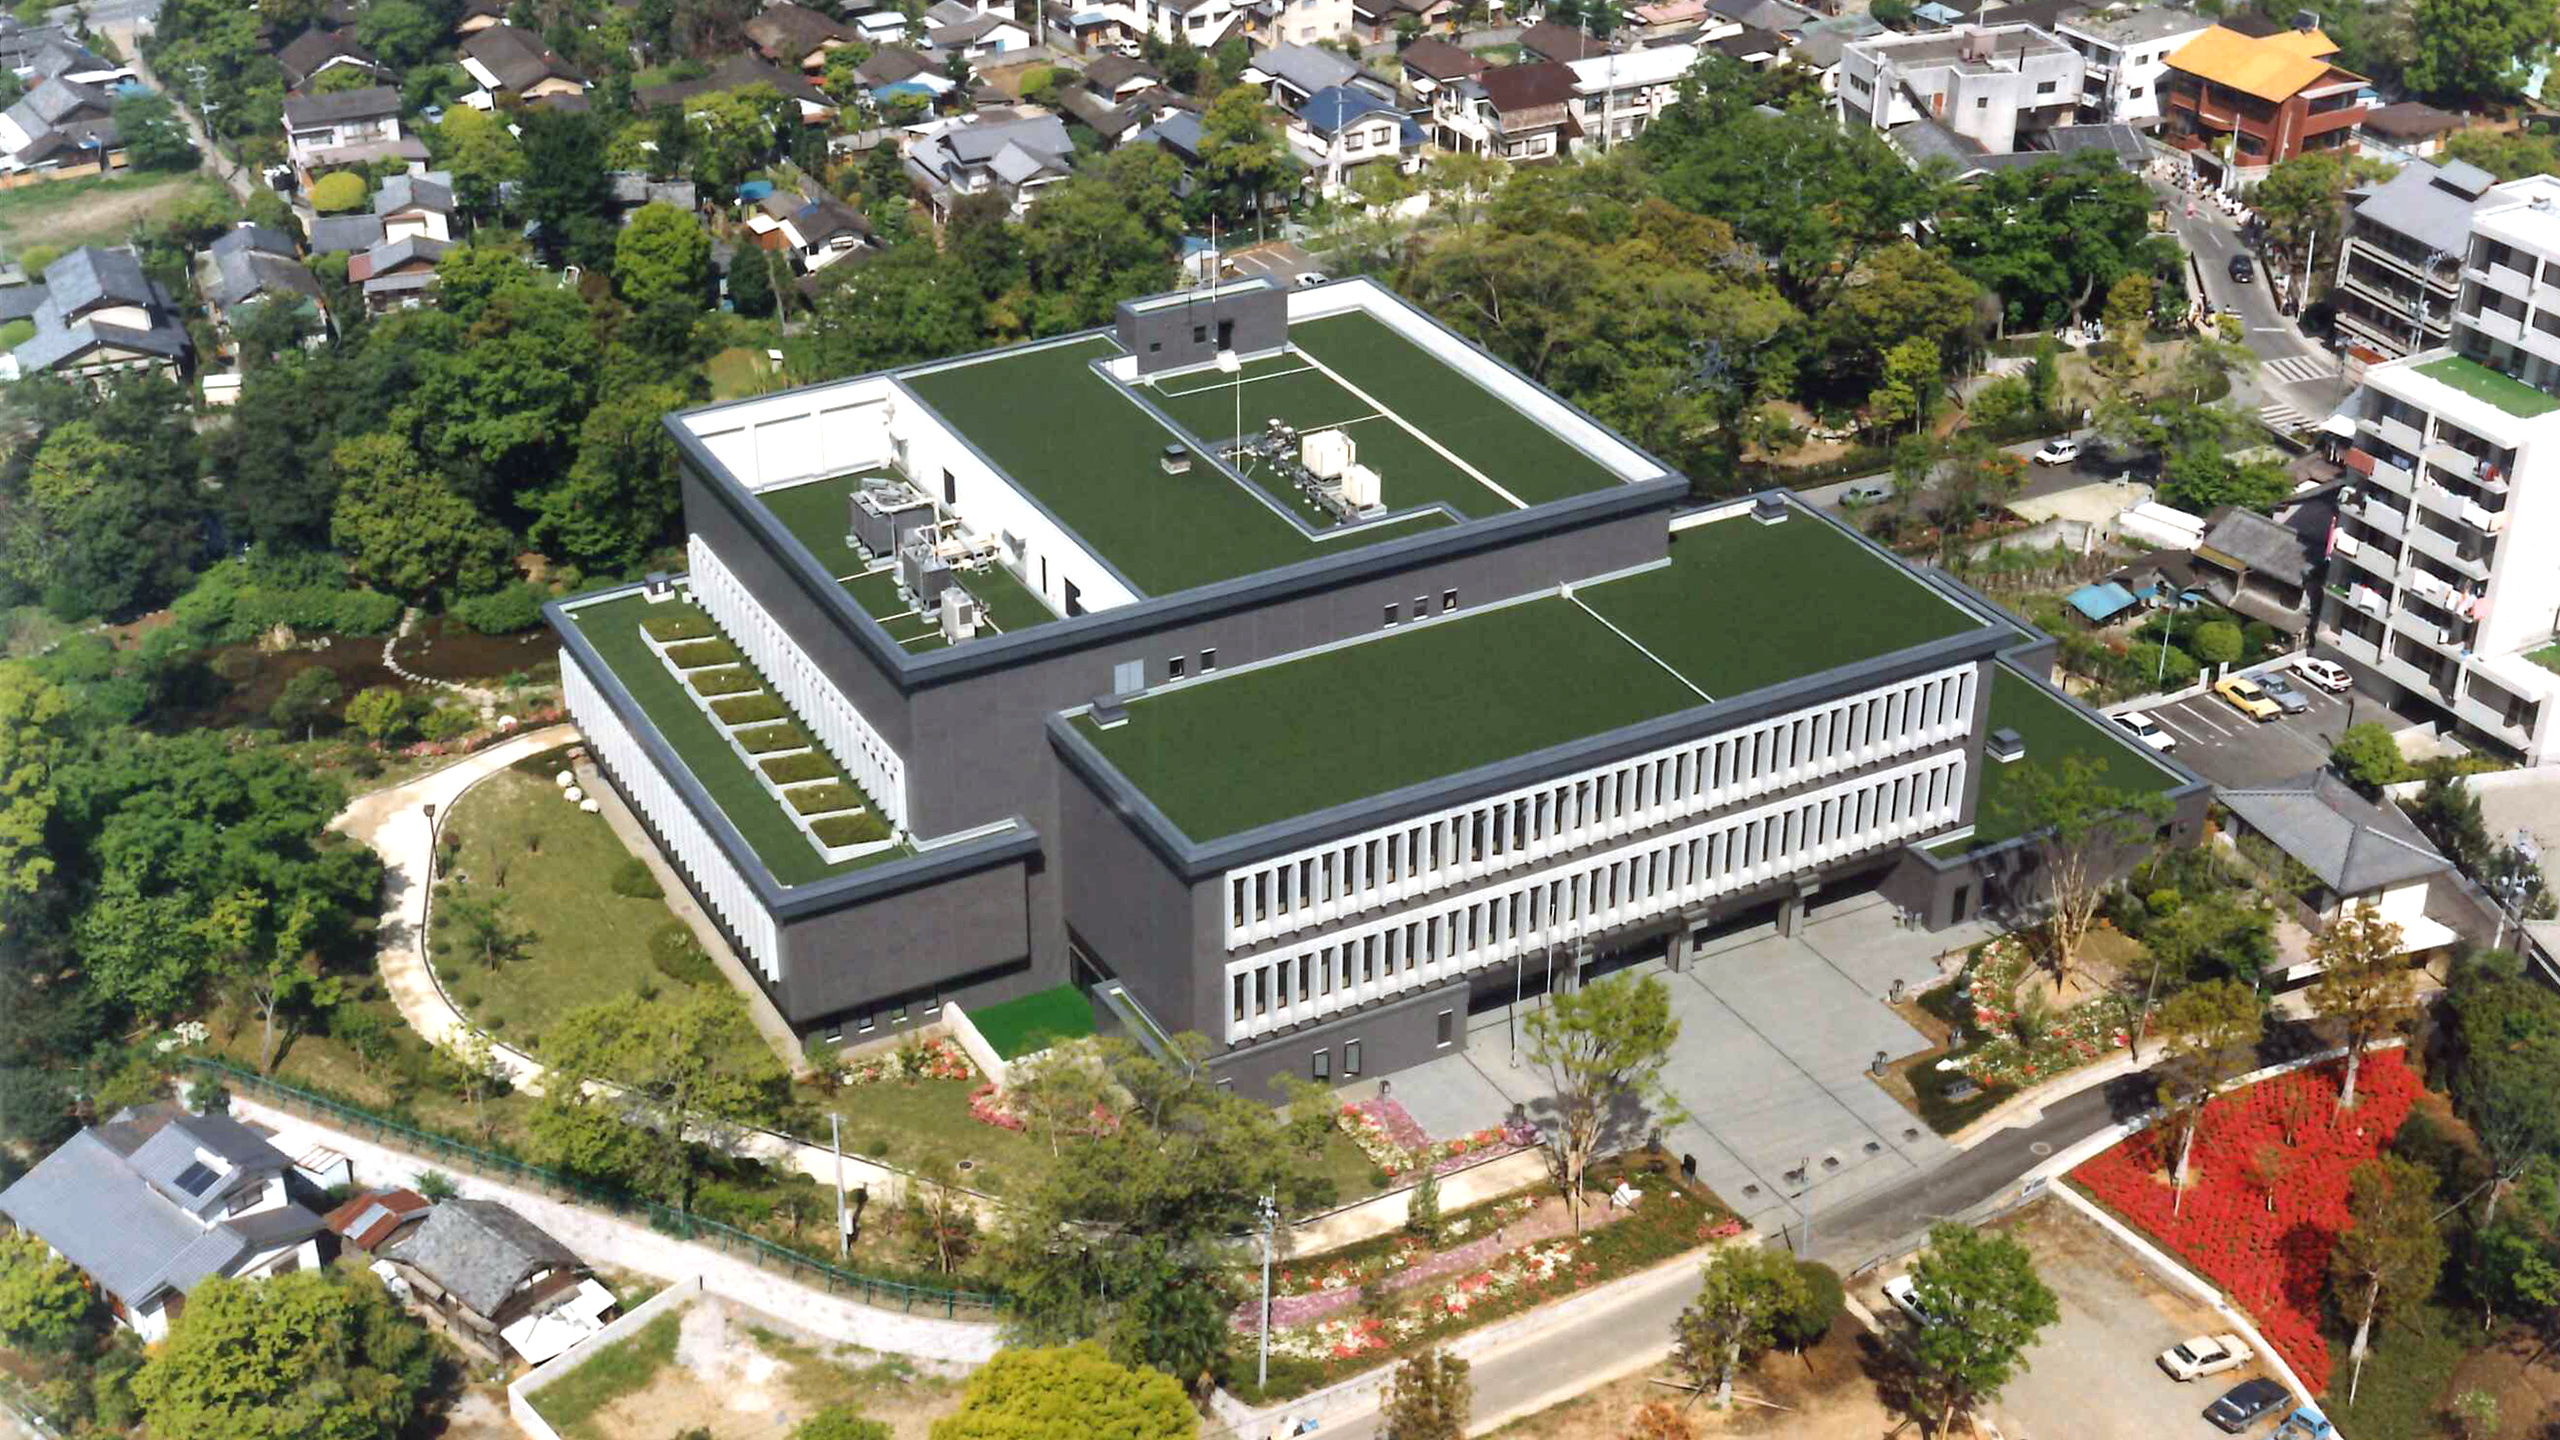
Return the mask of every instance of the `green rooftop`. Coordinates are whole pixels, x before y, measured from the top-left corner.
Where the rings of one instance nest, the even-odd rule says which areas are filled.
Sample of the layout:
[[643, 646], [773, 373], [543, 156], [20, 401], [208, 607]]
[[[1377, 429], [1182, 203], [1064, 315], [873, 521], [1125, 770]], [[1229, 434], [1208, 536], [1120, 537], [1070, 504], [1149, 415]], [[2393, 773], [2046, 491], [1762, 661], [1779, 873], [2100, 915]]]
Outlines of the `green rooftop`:
[[853, 871], [914, 853], [903, 844], [849, 861], [828, 863], [687, 694], [683, 683], [644, 643], [641, 628], [643, 621], [702, 614], [682, 601], [652, 604], [637, 594], [581, 606], [569, 612], [571, 621], [638, 704], [646, 718], [700, 784], [778, 883], [789, 887]]
[[2030, 765], [2053, 766], [2074, 755], [2098, 764], [2097, 784], [2128, 793], [2162, 794], [2182, 783], [2127, 734], [2091, 712], [2060, 699], [2005, 666], [1994, 667], [1988, 726], [2016, 730], [2025, 742], [2025, 758], [2008, 764], [1984, 759], [1973, 836], [1936, 847], [1933, 854], [1947, 859], [2014, 838], [2026, 829], [2021, 811], [2020, 778]]
[[868, 563], [846, 539], [850, 526], [850, 499], [867, 481], [895, 479], [886, 471], [870, 471], [757, 492], [759, 501], [815, 556], [831, 577], [841, 580], [861, 572]]
[[2417, 372], [2520, 419], [2532, 419], [2560, 408], [2560, 399], [2462, 355], [2452, 355], [2413, 367]]
[[1984, 622], [1829, 525], [1801, 514], [1773, 528], [1740, 516], [1673, 532], [1670, 564], [1634, 575], [1419, 627], [1408, 624], [1361, 643], [1161, 690], [1130, 702], [1126, 723], [1107, 729], [1080, 717], [1079, 731], [1190, 838], [1202, 842], [1629, 726], [1781, 681], [1976, 629]]

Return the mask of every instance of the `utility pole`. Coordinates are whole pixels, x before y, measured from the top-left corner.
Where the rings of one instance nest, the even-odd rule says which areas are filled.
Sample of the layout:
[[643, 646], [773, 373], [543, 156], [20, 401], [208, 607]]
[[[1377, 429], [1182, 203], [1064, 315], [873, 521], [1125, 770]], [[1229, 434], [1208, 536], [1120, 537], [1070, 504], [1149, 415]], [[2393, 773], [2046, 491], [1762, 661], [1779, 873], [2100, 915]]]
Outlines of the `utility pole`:
[[844, 1260], [850, 1253], [842, 1168], [841, 1135], [841, 1116], [831, 1113], [831, 1141], [836, 1199], [836, 1231], [839, 1242], [839, 1257]]
[[1276, 1194], [1267, 1190], [1259, 1204], [1263, 1235], [1262, 1298], [1258, 1336], [1257, 1389], [1267, 1387], [1268, 1354], [1272, 1312], [1271, 1299], [1271, 1278], [1277, 1217]]

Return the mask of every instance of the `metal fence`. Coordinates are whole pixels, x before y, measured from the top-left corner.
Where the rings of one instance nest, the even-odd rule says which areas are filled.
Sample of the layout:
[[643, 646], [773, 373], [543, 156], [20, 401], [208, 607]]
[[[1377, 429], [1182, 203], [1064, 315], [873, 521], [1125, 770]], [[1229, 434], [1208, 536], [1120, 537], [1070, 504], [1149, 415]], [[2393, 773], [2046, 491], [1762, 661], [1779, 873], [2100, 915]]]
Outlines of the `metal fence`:
[[831, 1293], [846, 1295], [863, 1303], [913, 1313], [938, 1311], [949, 1318], [992, 1318], [1008, 1305], [1002, 1294], [922, 1286], [844, 1269], [738, 1228], [636, 1196], [581, 1181], [557, 1171], [434, 1133], [205, 1057], [186, 1057], [188, 1064], [249, 1095], [341, 1124], [350, 1130], [490, 1178], [519, 1182], [546, 1193], [645, 1219], [652, 1228], [691, 1241], [706, 1243]]

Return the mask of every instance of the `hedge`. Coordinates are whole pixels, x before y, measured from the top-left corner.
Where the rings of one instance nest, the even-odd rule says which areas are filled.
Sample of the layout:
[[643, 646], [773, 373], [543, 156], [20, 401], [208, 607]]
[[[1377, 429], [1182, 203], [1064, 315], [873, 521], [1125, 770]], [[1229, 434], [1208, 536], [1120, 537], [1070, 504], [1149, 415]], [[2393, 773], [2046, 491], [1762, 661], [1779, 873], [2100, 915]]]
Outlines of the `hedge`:
[[859, 794], [849, 787], [836, 783], [823, 783], [789, 791], [787, 798], [795, 810], [804, 815], [810, 815], [858, 808], [861, 803]]
[[833, 762], [822, 753], [812, 750], [807, 752], [768, 759], [759, 763], [765, 774], [777, 784], [790, 784], [808, 781], [838, 779], [840, 774]]
[[843, 846], [875, 842], [889, 838], [888, 826], [880, 817], [868, 811], [850, 815], [832, 815], [813, 821], [810, 828], [821, 842], [830, 846]]
[[724, 723], [732, 725], [745, 725], [784, 719], [789, 713], [778, 699], [768, 694], [754, 694], [715, 701], [711, 707], [715, 716]]

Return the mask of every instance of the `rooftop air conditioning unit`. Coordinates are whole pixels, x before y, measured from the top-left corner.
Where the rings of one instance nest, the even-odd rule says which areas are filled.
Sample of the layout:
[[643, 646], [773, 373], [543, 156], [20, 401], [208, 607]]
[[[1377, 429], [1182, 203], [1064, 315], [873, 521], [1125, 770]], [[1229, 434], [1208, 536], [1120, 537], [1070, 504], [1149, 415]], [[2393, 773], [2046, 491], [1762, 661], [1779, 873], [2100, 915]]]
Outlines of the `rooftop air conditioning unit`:
[[1300, 462], [1313, 476], [1328, 480], [1340, 479], [1346, 470], [1356, 461], [1357, 447], [1350, 437], [1340, 429], [1329, 429], [1304, 435], [1300, 444]]
[[933, 612], [939, 608], [944, 592], [953, 584], [951, 568], [936, 551], [928, 535], [917, 535], [903, 543], [897, 554], [897, 577], [900, 590], [920, 612]]
[[850, 538], [871, 556], [892, 556], [898, 553], [910, 535], [934, 523], [931, 502], [906, 485], [886, 482], [872, 482], [854, 493], [850, 501]]
[[1376, 471], [1364, 465], [1350, 464], [1341, 472], [1340, 481], [1344, 501], [1355, 508], [1365, 510], [1382, 505], [1380, 477]]
[[1771, 525], [1783, 522], [1788, 518], [1790, 512], [1785, 500], [1776, 494], [1764, 494], [1753, 503], [1752, 516], [1760, 524]]
[[1169, 444], [1164, 446], [1160, 456], [1160, 467], [1164, 474], [1175, 475], [1187, 473], [1192, 467], [1192, 455], [1185, 446], [1178, 444]]
[[2011, 763], [2024, 758], [2026, 751], [2025, 741], [2020, 733], [2013, 728], [2001, 727], [1991, 731], [1986, 741], [1985, 752], [1990, 759], [2003, 764]]
[[954, 644], [975, 637], [980, 620], [980, 602], [965, 590], [954, 588], [946, 591], [940, 610], [940, 627], [945, 643]]

